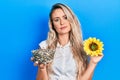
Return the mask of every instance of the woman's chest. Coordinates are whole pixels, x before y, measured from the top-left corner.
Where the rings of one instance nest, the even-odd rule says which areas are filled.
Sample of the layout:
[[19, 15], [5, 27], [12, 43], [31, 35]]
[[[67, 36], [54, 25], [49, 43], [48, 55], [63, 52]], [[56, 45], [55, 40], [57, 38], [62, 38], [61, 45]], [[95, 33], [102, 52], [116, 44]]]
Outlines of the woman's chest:
[[71, 51], [70, 47], [66, 47], [68, 48], [56, 48], [56, 50], [53, 62], [52, 67], [53, 71], [57, 73], [70, 74], [71, 74], [71, 75], [76, 73], [76, 62], [73, 57], [72, 51]]

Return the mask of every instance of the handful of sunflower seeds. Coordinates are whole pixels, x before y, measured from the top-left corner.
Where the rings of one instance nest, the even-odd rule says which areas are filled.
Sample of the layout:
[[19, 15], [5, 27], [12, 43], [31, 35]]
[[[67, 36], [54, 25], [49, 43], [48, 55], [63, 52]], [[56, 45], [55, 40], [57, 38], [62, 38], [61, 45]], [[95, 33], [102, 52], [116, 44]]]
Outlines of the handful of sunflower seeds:
[[33, 57], [31, 59], [34, 63], [34, 65], [38, 65], [40, 63], [46, 64], [50, 62], [52, 62], [53, 58], [54, 58], [55, 50], [45, 49], [35, 49], [37, 50], [32, 50]]

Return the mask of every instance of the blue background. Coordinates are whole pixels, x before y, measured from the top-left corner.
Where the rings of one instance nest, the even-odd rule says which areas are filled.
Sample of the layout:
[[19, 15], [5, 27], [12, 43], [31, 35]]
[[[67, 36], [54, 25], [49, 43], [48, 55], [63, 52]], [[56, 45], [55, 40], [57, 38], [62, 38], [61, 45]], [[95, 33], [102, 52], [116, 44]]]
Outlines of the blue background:
[[83, 32], [83, 38], [86, 39], [91, 36], [92, 37], [96, 37], [100, 39], [104, 42], [105, 46], [104, 45], [105, 50], [103, 51], [104, 55], [104, 58], [99, 63], [96, 68], [94, 73], [93, 80], [120, 80], [119, 74], [120, 70], [119, 61], [120, 56], [119, 49], [120, 42], [119, 44], [120, 38], [119, 32], [120, 28], [120, 0], [0, 0], [0, 80], [35, 80], [37, 69], [37, 67], [34, 67], [32, 61], [31, 63], [30, 58], [32, 55], [30, 50], [35, 49], [39, 47], [38, 45], [41, 41], [46, 39], [47, 38], [48, 26], [48, 17], [51, 6], [55, 3], [59, 2], [64, 3], [71, 7], [71, 8], [78, 17], [81, 23]]

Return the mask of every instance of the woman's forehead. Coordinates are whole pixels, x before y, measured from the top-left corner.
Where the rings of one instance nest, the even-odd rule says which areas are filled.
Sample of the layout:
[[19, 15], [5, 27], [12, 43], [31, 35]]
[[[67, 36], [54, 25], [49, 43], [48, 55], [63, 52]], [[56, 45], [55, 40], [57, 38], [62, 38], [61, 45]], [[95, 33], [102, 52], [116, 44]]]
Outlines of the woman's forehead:
[[64, 16], [65, 14], [63, 10], [59, 8], [60, 9], [55, 9], [52, 14], [52, 18]]

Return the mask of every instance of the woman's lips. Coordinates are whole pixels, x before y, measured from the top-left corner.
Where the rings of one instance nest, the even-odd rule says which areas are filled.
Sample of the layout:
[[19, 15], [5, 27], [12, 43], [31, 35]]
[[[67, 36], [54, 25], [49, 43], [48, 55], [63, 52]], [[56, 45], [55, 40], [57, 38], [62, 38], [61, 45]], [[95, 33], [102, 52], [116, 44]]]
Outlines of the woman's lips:
[[61, 30], [66, 28], [66, 26], [64, 26], [60, 28]]

